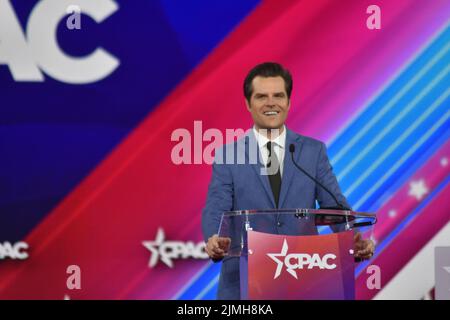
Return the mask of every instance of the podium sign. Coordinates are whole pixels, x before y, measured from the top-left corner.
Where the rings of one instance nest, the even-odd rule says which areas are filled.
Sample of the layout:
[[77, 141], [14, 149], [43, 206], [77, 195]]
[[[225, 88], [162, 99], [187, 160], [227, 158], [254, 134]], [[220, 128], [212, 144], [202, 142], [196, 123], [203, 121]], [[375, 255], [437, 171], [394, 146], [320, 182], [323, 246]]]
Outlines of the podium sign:
[[[248, 231], [248, 269], [242, 276], [241, 280], [243, 284], [248, 284], [247, 290], [241, 290], [242, 298], [251, 300], [266, 299], [289, 299], [304, 300], [313, 299], [350, 300], [354, 299], [354, 258], [350, 250], [353, 246], [353, 231], [349, 231], [325, 235], [307, 236], [290, 236], [269, 234], [253, 231]], [[245, 267], [245, 263], [241, 265], [241, 271]], [[249, 277], [245, 281], [245, 274]]]
[[370, 213], [356, 212], [344, 210], [290, 209], [278, 210], [247, 210], [227, 212], [223, 214], [219, 230], [219, 236], [229, 238], [230, 244], [226, 255], [239, 258], [240, 294], [241, 299], [323, 299], [346, 300], [355, 298], [355, 277], [354, 273], [355, 259], [353, 254], [355, 233], [359, 233], [364, 240], [370, 238], [372, 227], [376, 222], [376, 216]]

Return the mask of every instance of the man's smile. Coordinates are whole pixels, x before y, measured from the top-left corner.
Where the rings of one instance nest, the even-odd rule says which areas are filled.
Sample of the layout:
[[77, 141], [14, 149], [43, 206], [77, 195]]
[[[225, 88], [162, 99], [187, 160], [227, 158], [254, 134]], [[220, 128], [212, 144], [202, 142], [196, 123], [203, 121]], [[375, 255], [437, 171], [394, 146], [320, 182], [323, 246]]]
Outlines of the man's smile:
[[266, 116], [276, 116], [278, 115], [280, 111], [265, 111], [263, 114]]

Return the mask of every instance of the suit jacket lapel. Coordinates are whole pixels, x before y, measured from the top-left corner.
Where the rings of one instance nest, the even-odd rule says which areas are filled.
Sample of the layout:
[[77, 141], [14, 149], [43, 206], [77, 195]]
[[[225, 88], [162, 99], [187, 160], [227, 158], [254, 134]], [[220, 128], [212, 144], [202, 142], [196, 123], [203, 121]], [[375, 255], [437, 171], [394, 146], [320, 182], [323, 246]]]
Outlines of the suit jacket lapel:
[[295, 170], [297, 170], [294, 165], [291, 159], [291, 153], [289, 152], [289, 148], [290, 144], [295, 144], [295, 149], [294, 158], [298, 164], [300, 155], [303, 142], [301, 136], [297, 135], [291, 131], [287, 129], [284, 160], [282, 180], [280, 194], [279, 204], [279, 208], [283, 208], [282, 207], [288, 194], [289, 187], [292, 183]]
[[[266, 170], [264, 166], [260, 160], [261, 156], [259, 149], [253, 130], [251, 130], [245, 137], [245, 141], [246, 149], [245, 147], [246, 157], [246, 161], [249, 161], [250, 164], [261, 183], [274, 209], [275, 207], [275, 202], [273, 194], [268, 177], [268, 176], [261, 173]], [[250, 147], [256, 147], [256, 150], [252, 150], [252, 152], [257, 152], [257, 163], [255, 164], [250, 163], [249, 159], [249, 151]], [[250, 144], [249, 142], [250, 138], [252, 140]]]

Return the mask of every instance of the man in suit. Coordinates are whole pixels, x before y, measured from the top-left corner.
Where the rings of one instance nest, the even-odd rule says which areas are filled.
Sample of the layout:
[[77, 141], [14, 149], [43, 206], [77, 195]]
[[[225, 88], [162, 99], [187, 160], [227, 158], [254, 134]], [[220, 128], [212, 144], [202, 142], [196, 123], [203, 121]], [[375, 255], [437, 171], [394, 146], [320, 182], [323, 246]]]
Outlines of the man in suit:
[[[322, 188], [295, 167], [290, 158], [290, 146], [294, 145], [294, 158], [300, 166], [324, 185], [333, 193], [341, 206], [350, 208], [340, 189], [327, 155], [324, 143], [308, 137], [300, 135], [286, 128], [285, 123], [291, 105], [292, 79], [290, 73], [279, 64], [270, 62], [258, 65], [251, 70], [244, 81], [244, 93], [246, 106], [254, 121], [254, 125], [241, 140], [217, 150], [206, 204], [202, 214], [202, 226], [206, 244], [206, 251], [214, 262], [223, 260], [219, 282], [218, 299], [240, 299], [239, 270], [239, 258], [225, 255], [230, 245], [230, 239], [217, 236], [222, 214], [227, 211], [236, 210], [289, 208], [315, 208], [316, 199], [321, 207], [337, 207], [336, 201]], [[274, 215], [269, 223], [274, 234], [294, 234], [297, 225], [291, 216]], [[374, 253], [374, 243], [355, 236], [355, 257], [368, 260]], [[316, 233], [315, 226], [304, 225], [304, 232]], [[245, 160], [243, 164], [237, 160], [241, 155]], [[256, 161], [252, 162], [253, 154], [256, 149]]]

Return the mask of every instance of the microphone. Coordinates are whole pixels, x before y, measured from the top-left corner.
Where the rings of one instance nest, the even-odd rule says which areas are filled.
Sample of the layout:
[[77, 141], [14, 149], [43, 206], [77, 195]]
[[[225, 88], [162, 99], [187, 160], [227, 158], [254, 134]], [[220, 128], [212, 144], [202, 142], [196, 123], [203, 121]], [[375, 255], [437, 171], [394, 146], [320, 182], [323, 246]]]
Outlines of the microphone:
[[330, 209], [345, 210], [349, 210], [351, 209], [347, 208], [340, 203], [332, 192], [315, 178], [308, 173], [307, 171], [302, 168], [295, 162], [294, 158], [295, 146], [294, 144], [290, 144], [289, 149], [290, 154], [291, 152], [291, 158], [293, 163], [297, 169], [298, 169], [317, 184], [324, 190], [333, 198], [337, 205], [337, 207], [333, 207], [323, 208], [324, 209]]

